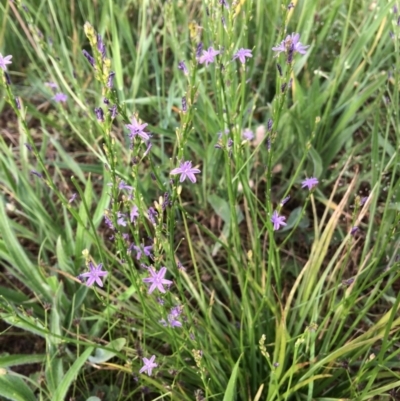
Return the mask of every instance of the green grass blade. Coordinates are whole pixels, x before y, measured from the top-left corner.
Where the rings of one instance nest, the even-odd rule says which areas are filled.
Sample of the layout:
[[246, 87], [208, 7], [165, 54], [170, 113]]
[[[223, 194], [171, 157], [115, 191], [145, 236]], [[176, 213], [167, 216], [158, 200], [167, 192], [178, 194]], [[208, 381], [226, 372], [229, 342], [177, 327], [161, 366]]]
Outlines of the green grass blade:
[[64, 401], [66, 397], [68, 391], [70, 387], [73, 382], [77, 377], [82, 367], [85, 363], [92, 352], [94, 347], [88, 347], [76, 360], [71, 366], [63, 378], [57, 389], [53, 395], [52, 400], [55, 401]]

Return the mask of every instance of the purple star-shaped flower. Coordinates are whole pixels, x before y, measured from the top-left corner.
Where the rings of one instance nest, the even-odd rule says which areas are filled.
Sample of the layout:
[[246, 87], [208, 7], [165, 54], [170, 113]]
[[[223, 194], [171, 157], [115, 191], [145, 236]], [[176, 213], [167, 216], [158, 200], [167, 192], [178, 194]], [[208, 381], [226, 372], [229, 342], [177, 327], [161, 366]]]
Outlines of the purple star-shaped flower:
[[313, 177], [309, 178], [308, 178], [303, 181], [302, 182], [302, 188], [308, 187], [307, 188], [310, 190], [314, 188], [319, 182], [317, 178]]
[[220, 54], [220, 51], [215, 50], [213, 47], [209, 47], [208, 50], [203, 50], [203, 54], [200, 56], [198, 60], [200, 64], [206, 64], [207, 67], [209, 64], [214, 62], [214, 58], [219, 54]]
[[118, 212], [117, 215], [117, 224], [120, 226], [126, 227], [127, 223], [125, 214], [121, 213], [123, 212]]
[[274, 231], [280, 229], [280, 226], [286, 226], [287, 224], [285, 223], [286, 217], [284, 216], [279, 216], [278, 212], [275, 210], [271, 218], [271, 222], [273, 223], [274, 227]]
[[248, 128], [247, 128], [243, 131], [242, 136], [242, 137], [245, 141], [246, 140], [250, 141], [254, 139], [254, 134], [252, 130]]
[[189, 72], [187, 67], [184, 61], [179, 61], [178, 65], [178, 69], [182, 71], [186, 75], [188, 75]]
[[139, 373], [147, 372], [148, 376], [151, 376], [152, 374], [152, 370], [158, 366], [154, 361], [155, 361], [155, 355], [153, 355], [150, 359], [143, 357], [145, 358], [142, 358], [144, 365], [140, 370]]
[[136, 257], [137, 260], [141, 260], [142, 252], [145, 256], [152, 257], [152, 253], [151, 252], [153, 248], [153, 245], [145, 246], [141, 244], [140, 246], [133, 245], [133, 249], [137, 252]]
[[127, 190], [133, 190], [133, 187], [126, 184], [125, 181], [121, 180], [118, 186], [119, 189], [122, 190], [126, 189]]
[[164, 278], [165, 275], [167, 270], [166, 267], [162, 267], [157, 273], [151, 266], [148, 269], [151, 277], [145, 278], [144, 277], [143, 282], [147, 283], [151, 283], [151, 285], [148, 291], [149, 295], [150, 294], [157, 288], [160, 292], [165, 293], [166, 291], [163, 286], [164, 285], [171, 285], [172, 283], [173, 282]]
[[190, 161], [186, 161], [182, 163], [181, 162], [179, 167], [174, 169], [170, 172], [171, 175], [175, 175], [180, 174], [180, 182], [183, 182], [187, 177], [192, 183], [196, 183], [196, 179], [195, 174], [198, 174], [202, 172], [200, 170], [196, 168], [192, 168], [192, 162]]
[[251, 58], [252, 56], [251, 50], [249, 49], [240, 48], [235, 54], [234, 53], [232, 60], [239, 59], [242, 64], [244, 64], [246, 60], [246, 57]]
[[164, 327], [168, 326], [168, 324], [172, 327], [182, 327], [182, 323], [178, 320], [176, 319], [181, 315], [182, 311], [182, 307], [181, 306], [177, 306], [172, 308], [167, 318], [168, 320], [168, 322], [165, 321], [165, 319], [160, 320], [160, 322]]
[[165, 319], [161, 319], [160, 322], [164, 327], [167, 327], [168, 325], [169, 324], [171, 328], [176, 327], [182, 327], [182, 323], [178, 320], [171, 314], [169, 314], [167, 318], [168, 318], [168, 322], [165, 321]]
[[11, 60], [13, 56], [12, 55], [4, 56], [4, 58], [0, 52], [0, 68], [5, 71], [7, 70], [7, 69], [6, 65], [11, 64], [12, 64]]
[[66, 102], [68, 97], [66, 94], [59, 92], [60, 93], [56, 93], [52, 99], [57, 102], [59, 103], [60, 102]]
[[130, 220], [132, 223], [139, 217], [139, 213], [138, 208], [136, 205], [133, 205], [130, 212]]
[[102, 270], [102, 263], [101, 263], [96, 266], [90, 261], [89, 263], [89, 267], [90, 271], [82, 274], [81, 273], [80, 277], [88, 277], [88, 279], [86, 283], [87, 286], [92, 286], [95, 282], [101, 287], [103, 287], [103, 283], [101, 278], [107, 276], [108, 272]]
[[135, 136], [137, 136], [141, 137], [144, 141], [149, 141], [150, 137], [148, 133], [144, 132], [145, 127], [148, 125], [147, 123], [139, 124], [138, 120], [134, 117], [133, 117], [130, 124], [125, 125], [125, 126], [130, 132], [129, 136], [132, 141]]
[[293, 53], [305, 54], [306, 50], [309, 46], [308, 45], [304, 45], [299, 41], [300, 35], [301, 34], [295, 33], [291, 33], [293, 34], [287, 36], [278, 46], [272, 48], [273, 51], [277, 52], [278, 56], [281, 52], [287, 52], [291, 51]]

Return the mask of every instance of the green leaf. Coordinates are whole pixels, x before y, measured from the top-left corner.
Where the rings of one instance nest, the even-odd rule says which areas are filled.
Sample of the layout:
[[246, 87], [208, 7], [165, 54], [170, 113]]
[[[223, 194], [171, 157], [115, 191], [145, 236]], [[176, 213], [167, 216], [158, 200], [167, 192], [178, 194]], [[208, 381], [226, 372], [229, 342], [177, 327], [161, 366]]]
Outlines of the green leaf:
[[77, 376], [79, 373], [81, 368], [87, 360], [93, 350], [92, 346], [86, 349], [73, 364], [64, 376], [59, 386], [52, 396], [52, 401], [65, 401], [69, 388], [74, 380], [76, 380]]
[[[287, 225], [283, 227], [280, 231], [280, 232], [284, 232], [289, 230], [293, 228], [298, 220], [301, 218], [302, 212], [302, 207], [297, 207], [291, 212], [287, 221]], [[309, 225], [309, 221], [307, 217], [305, 216], [304, 215], [298, 225], [299, 228], [307, 228]]]
[[73, 269], [71, 267], [68, 263], [70, 259], [66, 253], [63, 244], [61, 236], [60, 235], [57, 239], [56, 250], [58, 264], [61, 270], [65, 272], [67, 272], [73, 275], [74, 273]]
[[323, 170], [323, 163], [321, 158], [318, 152], [312, 147], [309, 149], [309, 153], [311, 157], [313, 162], [314, 168], [313, 176], [317, 177], [321, 177]]
[[[208, 197], [208, 202], [210, 203], [214, 210], [217, 215], [226, 223], [230, 223], [230, 217], [231, 215], [229, 203], [225, 200], [214, 194], [213, 194]], [[237, 219], [237, 224], [240, 224], [244, 217], [243, 214], [239, 208], [236, 209]]]
[[25, 285], [29, 286], [32, 291], [43, 296], [47, 301], [51, 300], [51, 291], [44, 278], [41, 274], [39, 269], [35, 267], [29, 259], [25, 251], [20, 244], [15, 234], [10, 225], [10, 222], [4, 208], [4, 202], [2, 198], [0, 201], [0, 236], [3, 239], [9, 255], [9, 261], [12, 265], [12, 268], [16, 270], [26, 278]]
[[50, 317], [50, 332], [54, 335], [49, 335], [46, 337], [47, 341], [48, 355], [48, 361], [45, 368], [45, 373], [48, 387], [51, 392], [55, 392], [60, 384], [64, 376], [63, 361], [59, 356], [59, 350], [58, 348], [62, 340], [60, 338], [62, 334], [61, 327], [61, 318], [59, 312], [61, 309], [60, 304], [60, 300], [62, 293], [63, 285], [59, 284], [53, 301], [52, 310]]
[[13, 354], [11, 355], [4, 355], [0, 356], [0, 368], [8, 367], [38, 363], [42, 363], [45, 359], [45, 355], [39, 354], [28, 355], [23, 354], [21, 355]]
[[[79, 215], [81, 219], [81, 224], [78, 224], [76, 235], [76, 239], [75, 258], [79, 260], [82, 256], [82, 252], [84, 249], [89, 247], [90, 238], [86, 231], [89, 223], [90, 216], [88, 216], [85, 206], [86, 202], [87, 209], [90, 210], [92, 204], [93, 196], [93, 188], [90, 176], [89, 175], [86, 185], [82, 201], [79, 208]], [[79, 186], [77, 189], [82, 197], [82, 192]]]
[[4, 374], [0, 376], [0, 396], [13, 401], [36, 401], [36, 397], [32, 391], [24, 381], [20, 377], [14, 376], [10, 374]]
[[237, 396], [236, 387], [236, 383], [240, 361], [241, 358], [243, 354], [242, 354], [237, 361], [232, 371], [228, 384], [227, 388], [224, 395], [223, 401], [232, 401], [236, 400], [236, 394]]
[[[88, 360], [93, 363], [102, 363], [107, 361], [112, 358], [116, 355], [116, 352], [114, 352], [110, 350], [101, 348], [97, 348], [95, 352], [95, 356], [89, 356]], [[113, 349], [118, 352], [119, 351], [123, 348], [126, 342], [126, 338], [120, 338], [110, 342], [107, 348], [109, 348]]]
[[208, 201], [211, 205], [217, 215], [226, 223], [230, 223], [230, 210], [228, 202], [218, 196], [214, 194], [213, 194], [208, 197]]

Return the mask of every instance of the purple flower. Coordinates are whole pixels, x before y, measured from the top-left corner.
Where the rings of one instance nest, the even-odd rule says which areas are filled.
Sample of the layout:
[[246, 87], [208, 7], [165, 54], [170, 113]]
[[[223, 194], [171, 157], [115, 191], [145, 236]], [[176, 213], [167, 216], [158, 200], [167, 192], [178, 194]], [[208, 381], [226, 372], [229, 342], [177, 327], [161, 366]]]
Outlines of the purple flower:
[[180, 61], [178, 64], [178, 69], [182, 71], [186, 75], [188, 75], [189, 72], [186, 65], [184, 61]]
[[209, 49], [207, 50], [203, 50], [203, 52], [202, 56], [200, 56], [198, 60], [200, 64], [206, 64], [207, 67], [210, 63], [214, 62], [214, 58], [219, 54], [220, 54], [220, 51], [214, 50], [213, 47], [209, 47]]
[[106, 271], [102, 271], [102, 263], [101, 263], [96, 266], [90, 261], [89, 263], [89, 267], [90, 271], [82, 274], [81, 273], [80, 277], [88, 277], [88, 279], [86, 283], [87, 286], [92, 286], [95, 282], [101, 287], [103, 287], [103, 283], [101, 278], [107, 276], [108, 272]]
[[354, 226], [354, 228], [353, 226], [350, 232], [350, 235], [354, 236], [359, 230], [359, 227], [358, 226]]
[[102, 55], [102, 59], [104, 59], [106, 55], [106, 48], [104, 43], [100, 34], [97, 34], [97, 48], [101, 54]]
[[254, 134], [252, 130], [247, 128], [243, 131], [242, 136], [242, 137], [245, 141], [246, 140], [250, 141], [254, 139]]
[[66, 102], [68, 97], [66, 94], [59, 92], [60, 93], [56, 93], [52, 99], [57, 102]]
[[137, 260], [140, 260], [143, 252], [145, 256], [152, 257], [152, 253], [151, 252], [153, 248], [153, 246], [151, 245], [147, 246], [141, 245], [139, 246], [133, 245], [134, 250], [137, 252], [136, 257]]
[[133, 205], [130, 212], [130, 220], [132, 223], [139, 217], [139, 213], [138, 208], [136, 205]]
[[30, 172], [32, 172], [30, 173], [40, 178], [44, 177], [43, 176], [43, 175], [35, 170], [31, 170]]
[[168, 318], [168, 322], [164, 319], [162, 319], [158, 322], [160, 323], [165, 327], [169, 326], [168, 325], [168, 324], [172, 327], [181, 327], [182, 325], [182, 323], [177, 320], [176, 320], [170, 315], [168, 315], [167, 320]]
[[107, 81], [107, 86], [108, 88], [112, 88], [113, 86], [113, 82], [115, 74], [115, 72], [114, 71], [110, 71]]
[[229, 135], [229, 131], [230, 133], [229, 129], [226, 128], [222, 133], [222, 131], [218, 132], [217, 131], [218, 138], [220, 141], [223, 137], [223, 135]]
[[342, 285], [347, 286], [347, 285], [351, 285], [355, 280], [354, 278], [350, 278], [346, 280], [342, 280]]
[[364, 197], [363, 196], [360, 200], [360, 206], [363, 206], [366, 202], [368, 200], [368, 196]]
[[150, 359], [144, 358], [146, 357], [142, 358], [144, 365], [140, 370], [139, 373], [142, 373], [147, 371], [147, 375], [150, 376], [152, 375], [152, 370], [158, 366], [155, 362], [154, 364], [155, 356], [154, 354]]
[[276, 66], [278, 71], [278, 72], [281, 78], [283, 75], [283, 73], [281, 65], [280, 65], [278, 62]]
[[179, 271], [181, 272], [185, 272], [186, 270], [186, 269], [182, 264], [180, 261], [178, 261], [177, 266]]
[[82, 50], [82, 53], [84, 56], [88, 61], [91, 65], [93, 68], [95, 64], [95, 60], [86, 50]]
[[175, 317], [173, 315], [169, 314], [168, 317], [168, 321], [171, 327], [182, 327], [182, 323], [179, 320], [175, 319]]
[[252, 50], [248, 49], [241, 48], [235, 53], [232, 59], [232, 60], [239, 59], [242, 64], [244, 64], [246, 60], [245, 58], [247, 57], [250, 58], [252, 57], [251, 51]]
[[156, 220], [155, 220], [158, 215], [157, 211], [152, 207], [151, 206], [148, 210], [148, 217], [152, 224], [154, 225], [156, 224]]
[[201, 55], [201, 53], [203, 49], [203, 43], [201, 42], [199, 42], [196, 48], [196, 58], [199, 58]]
[[21, 109], [21, 104], [19, 98], [20, 97], [15, 97], [15, 102], [17, 109]]
[[196, 183], [196, 179], [195, 174], [198, 174], [202, 172], [200, 170], [196, 168], [192, 168], [192, 162], [190, 161], [186, 161], [182, 163], [181, 162], [179, 167], [174, 169], [170, 172], [171, 175], [175, 175], [180, 174], [180, 182], [183, 182], [187, 177], [192, 183]]
[[126, 221], [126, 217], [124, 213], [118, 212], [117, 215], [117, 224], [120, 226], [126, 227], [127, 223]]
[[102, 108], [100, 107], [98, 108], [94, 108], [94, 110], [96, 117], [99, 122], [104, 122], [104, 113]]
[[289, 194], [288, 196], [281, 200], [280, 205], [283, 206], [289, 201], [291, 197], [290, 196]]
[[122, 190], [126, 189], [127, 190], [133, 190], [133, 187], [126, 184], [125, 181], [121, 180], [118, 186], [119, 189]]
[[115, 228], [110, 218], [106, 215], [104, 217], [105, 223], [109, 229], [113, 230], [114, 232]]
[[130, 124], [124, 126], [130, 131], [130, 138], [132, 141], [134, 137], [137, 136], [141, 137], [144, 141], [148, 141], [151, 137], [145, 132], [144, 131], [145, 127], [149, 124], [146, 123], [140, 124], [139, 123], [135, 117], [133, 117]]
[[307, 180], [302, 181], [302, 188], [308, 187], [307, 188], [310, 190], [312, 190], [319, 182], [317, 178], [313, 177], [309, 178], [305, 179]]
[[58, 85], [56, 83], [52, 82], [47, 82], [44, 84], [52, 89], [54, 89], [58, 88]]
[[160, 292], [165, 293], [166, 291], [163, 286], [164, 285], [171, 285], [172, 283], [173, 282], [164, 278], [165, 275], [167, 270], [166, 267], [162, 267], [157, 273], [151, 266], [148, 269], [149, 272], [151, 277], [145, 278], [144, 277], [143, 282], [152, 284], [151, 285], [148, 291], [149, 295], [150, 294], [157, 288]]
[[112, 107], [108, 109], [111, 115], [111, 119], [114, 119], [117, 115], [118, 114], [117, 105], [113, 105]]
[[185, 96], [183, 97], [182, 98], [182, 111], [185, 112], [187, 111], [187, 100]]
[[226, 0], [219, 0], [219, 3], [226, 8], [229, 9], [229, 5]]
[[182, 311], [182, 306], [176, 306], [172, 308], [171, 307], [170, 315], [174, 317], [179, 317], [181, 315]]
[[274, 231], [280, 229], [280, 226], [286, 226], [287, 224], [285, 223], [286, 217], [284, 216], [279, 216], [278, 212], [275, 210], [271, 218], [271, 222], [273, 223], [274, 227]]
[[1, 53], [0, 54], [0, 68], [4, 71], [8, 70], [7, 69], [6, 65], [11, 64], [12, 64], [11, 60], [13, 56], [11, 55], [10, 55], [3, 57]]
[[70, 203], [74, 202], [77, 196], [77, 193], [73, 193], [68, 202], [69, 203]]
[[292, 33], [292, 34], [287, 36], [285, 40], [284, 40], [277, 46], [272, 48], [273, 51], [277, 52], [278, 56], [281, 52], [286, 52], [289, 54], [290, 52], [295, 53], [306, 54], [306, 49], [310, 46], [306, 46], [299, 42], [300, 34], [296, 33]]
[[11, 85], [11, 81], [10, 77], [8, 73], [4, 71], [4, 77], [7, 85]]
[[271, 137], [268, 135], [266, 143], [267, 143], [267, 148], [269, 152], [271, 148]]
[[162, 206], [162, 210], [165, 211], [167, 207], [171, 204], [170, 196], [168, 192], [165, 192], [164, 194]]
[[167, 328], [168, 324], [172, 327], [182, 327], [182, 323], [178, 320], [176, 319], [181, 315], [182, 311], [182, 307], [180, 306], [175, 306], [177, 307], [173, 307], [168, 315], [167, 320], [168, 318], [168, 322], [165, 321], [165, 319], [160, 320], [160, 323]]
[[31, 145], [28, 143], [24, 143], [24, 144], [28, 150], [29, 151], [31, 152], [33, 150]]
[[144, 151], [143, 157], [146, 157], [149, 153], [152, 147], [152, 144], [149, 140], [147, 143], [147, 147], [145, 153]]

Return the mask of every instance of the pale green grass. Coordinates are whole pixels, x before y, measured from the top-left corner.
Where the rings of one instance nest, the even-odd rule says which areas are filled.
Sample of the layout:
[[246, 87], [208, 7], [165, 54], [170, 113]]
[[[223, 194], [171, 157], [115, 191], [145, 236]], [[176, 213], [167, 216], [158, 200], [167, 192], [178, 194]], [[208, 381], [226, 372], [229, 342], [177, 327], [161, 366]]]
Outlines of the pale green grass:
[[[5, 17], [0, 28], [1, 53], [14, 55], [9, 71], [13, 85], [2, 84], [1, 107], [18, 117], [6, 127], [0, 141], [0, 260], [3, 267], [0, 289], [0, 313], [3, 321], [45, 339], [45, 353], [33, 355], [0, 354], [0, 396], [12, 400], [95, 400], [99, 390], [104, 393], [102, 400], [158, 399], [173, 400], [350, 400], [390, 399], [389, 391], [398, 388], [399, 300], [396, 284], [399, 278], [398, 231], [400, 206], [398, 177], [399, 117], [398, 41], [400, 34], [392, 2], [300, 0], [289, 13], [286, 4], [270, 0], [243, 0], [227, 10], [217, 0], [191, 1], [111, 1], [91, 2], [29, 1], [24, 11], [18, 1], [0, 4]], [[133, 187], [140, 217], [128, 230], [135, 245], [155, 240], [153, 262], [144, 256], [139, 262], [169, 269], [167, 278], [174, 281], [161, 306], [141, 280], [148, 274], [130, 252], [122, 236], [128, 229], [119, 227], [113, 243], [102, 219], [107, 212], [116, 226], [117, 211], [129, 212], [132, 201], [117, 187], [121, 179]], [[112, 93], [106, 87], [106, 75], [96, 74], [82, 54], [82, 48], [94, 55], [99, 66], [101, 57], [82, 28], [87, 20], [103, 37], [115, 79]], [[124, 125], [136, 113], [153, 134], [151, 154], [133, 164], [133, 157], [142, 156], [147, 146], [137, 143], [131, 150]], [[271, 50], [292, 31], [301, 33], [301, 43], [310, 45], [306, 55], [295, 55], [293, 68]], [[75, 277], [84, 272], [88, 256], [108, 270], [104, 288], [86, 286]], [[197, 183], [179, 183], [168, 174], [181, 160], [190, 160], [202, 170]], [[267, 140], [253, 145], [241, 140], [242, 129], [265, 125], [273, 119], [271, 151], [267, 150]], [[216, 63], [199, 67], [193, 55], [200, 37], [205, 47], [224, 48]], [[116, 121], [97, 122], [93, 109], [101, 106], [108, 116], [103, 96], [119, 106]], [[158, 207], [166, 191], [173, 203], [153, 225], [147, 216], [148, 207]], [[181, 328], [164, 327], [160, 322], [173, 306], [182, 305]], [[53, 81], [69, 96], [66, 104], [54, 104], [52, 90], [43, 83]], [[158, 366], [150, 377], [139, 373], [143, 358], [155, 355]], [[275, 232], [269, 219], [276, 208], [287, 217], [287, 227]], [[28, 377], [15, 373], [15, 366], [39, 362], [42, 370]], [[253, 57], [243, 66], [231, 57], [240, 47], [252, 49]], [[300, 188], [303, 178], [317, 176], [320, 182], [313, 192]], [[218, 134], [229, 128], [234, 145], [228, 149], [225, 135], [221, 139], [224, 149], [216, 149]], [[190, 71], [187, 77], [177, 67], [179, 61], [184, 59]], [[280, 208], [280, 200], [290, 193], [292, 202]], [[181, 112], [181, 97], [186, 96], [189, 111]], [[21, 97], [23, 109], [15, 108], [14, 96]], [[282, 93], [280, 87], [292, 78], [291, 88]], [[283, 78], [277, 75], [276, 62], [283, 66]], [[29, 173], [33, 169], [42, 173], [43, 180]], [[359, 234], [351, 236], [350, 229], [359, 225]], [[360, 205], [360, 197], [368, 195], [367, 203]], [[75, 202], [68, 201], [74, 191], [78, 195]], [[181, 272], [178, 261], [188, 269]], [[34, 147], [30, 153], [24, 143]]]

